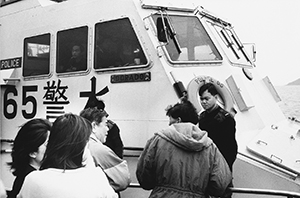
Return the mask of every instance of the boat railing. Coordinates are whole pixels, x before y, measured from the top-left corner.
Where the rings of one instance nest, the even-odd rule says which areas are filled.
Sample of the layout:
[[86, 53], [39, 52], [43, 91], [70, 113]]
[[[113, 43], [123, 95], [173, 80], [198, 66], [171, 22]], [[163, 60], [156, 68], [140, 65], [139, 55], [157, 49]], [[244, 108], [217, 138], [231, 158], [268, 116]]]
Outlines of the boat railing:
[[[279, 190], [264, 189], [244, 188], [239, 188], [233, 187], [229, 190], [234, 194], [244, 194], [257, 195], [274, 196], [290, 198], [300, 198], [300, 193], [296, 192], [287, 191]], [[124, 157], [139, 157], [140, 153], [143, 149], [144, 148], [138, 147], [124, 147], [124, 151], [132, 151], [128, 153], [126, 152], [124, 153]], [[142, 188], [139, 183], [131, 183], [129, 186], [129, 188]]]
[[[300, 193], [287, 191], [277, 190], [263, 189], [245, 188], [237, 188], [233, 187], [228, 189], [234, 194], [245, 194], [260, 195], [275, 196], [279, 196], [289, 198], [300, 198]], [[141, 188], [140, 184], [136, 183], [131, 183], [129, 186], [129, 188]]]
[[237, 188], [233, 187], [235, 188], [230, 188], [231, 192], [234, 194], [245, 194], [260, 195], [277, 196], [285, 197], [290, 198], [300, 198], [300, 193], [287, 191], [278, 190], [262, 189], [243, 188]]
[[[259, 157], [252, 157], [249, 155], [248, 155], [238, 152], [238, 155], [243, 158], [246, 158], [250, 160], [254, 161], [267, 167], [269, 167], [277, 171], [287, 175], [292, 178], [294, 179], [298, 177], [298, 173], [295, 172], [289, 169], [284, 168], [275, 164], [273, 164], [271, 163], [258, 158]], [[124, 153], [124, 157], [139, 157], [140, 152], [144, 151], [142, 147], [124, 147], [124, 151], [130, 151]]]

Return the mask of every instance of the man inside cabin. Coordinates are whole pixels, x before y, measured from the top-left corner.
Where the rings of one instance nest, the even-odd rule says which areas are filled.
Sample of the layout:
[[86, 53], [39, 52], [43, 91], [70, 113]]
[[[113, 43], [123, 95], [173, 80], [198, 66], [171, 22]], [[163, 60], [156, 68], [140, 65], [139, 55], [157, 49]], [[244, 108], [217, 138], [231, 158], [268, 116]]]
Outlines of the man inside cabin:
[[72, 56], [68, 64], [68, 66], [65, 71], [69, 72], [76, 71], [83, 71], [87, 69], [87, 60], [84, 51], [84, 47], [80, 44], [74, 44], [72, 48]]
[[[228, 112], [222, 108], [217, 104], [217, 97], [218, 93], [216, 87], [211, 83], [206, 83], [199, 89], [199, 93], [201, 104], [205, 111], [200, 114], [199, 124], [199, 128], [208, 132], [208, 136], [212, 139], [224, 157], [229, 166], [230, 170], [233, 171], [233, 164], [236, 159], [237, 153], [237, 144], [235, 136], [236, 132], [236, 127], [235, 129], [236, 123], [234, 117]], [[224, 197], [231, 197], [231, 195], [227, 195], [229, 196]]]
[[114, 38], [109, 38], [111, 37], [104, 38], [103, 36], [103, 40], [97, 40], [98, 42], [95, 50], [96, 56], [96, 62], [95, 67], [96, 69], [105, 68], [110, 68], [117, 67], [122, 65], [122, 61], [120, 57], [120, 50], [118, 44], [117, 45], [118, 41]]

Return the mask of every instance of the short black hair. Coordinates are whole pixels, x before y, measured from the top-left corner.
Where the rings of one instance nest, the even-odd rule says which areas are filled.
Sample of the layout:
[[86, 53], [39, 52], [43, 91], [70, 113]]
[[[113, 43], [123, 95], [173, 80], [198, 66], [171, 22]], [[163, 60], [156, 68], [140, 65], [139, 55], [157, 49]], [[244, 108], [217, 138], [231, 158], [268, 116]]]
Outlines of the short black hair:
[[105, 108], [105, 102], [104, 104], [103, 100], [99, 100], [95, 97], [97, 96], [90, 96], [86, 105], [84, 108], [84, 109], [98, 107], [96, 108], [104, 110]]
[[199, 92], [199, 96], [200, 96], [207, 90], [210, 94], [214, 96], [218, 94], [218, 93], [215, 87], [212, 83], [205, 83], [204, 85], [200, 87]]
[[198, 117], [198, 115], [196, 109], [190, 101], [186, 100], [184, 101], [176, 104], [167, 110], [166, 115], [176, 119], [180, 117], [182, 122], [190, 122], [194, 124], [197, 124], [199, 120]]
[[103, 117], [107, 117], [108, 115], [105, 110], [101, 109], [96, 108], [98, 107], [92, 107], [94, 108], [89, 108], [85, 109], [80, 112], [80, 116], [88, 120], [89, 120], [90, 123], [95, 122], [98, 124], [102, 121]]

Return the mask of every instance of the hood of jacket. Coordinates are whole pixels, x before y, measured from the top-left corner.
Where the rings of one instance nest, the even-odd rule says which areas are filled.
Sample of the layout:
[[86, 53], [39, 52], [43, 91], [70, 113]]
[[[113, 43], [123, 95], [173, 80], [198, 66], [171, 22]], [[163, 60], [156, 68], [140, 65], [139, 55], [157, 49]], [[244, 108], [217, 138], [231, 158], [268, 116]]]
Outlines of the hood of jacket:
[[177, 146], [182, 148], [183, 149], [191, 151], [200, 151], [209, 146], [212, 144], [212, 140], [208, 137], [207, 132], [200, 129], [195, 125], [191, 123], [175, 123], [168, 127], [168, 128], [164, 129], [157, 133], [156, 134]]

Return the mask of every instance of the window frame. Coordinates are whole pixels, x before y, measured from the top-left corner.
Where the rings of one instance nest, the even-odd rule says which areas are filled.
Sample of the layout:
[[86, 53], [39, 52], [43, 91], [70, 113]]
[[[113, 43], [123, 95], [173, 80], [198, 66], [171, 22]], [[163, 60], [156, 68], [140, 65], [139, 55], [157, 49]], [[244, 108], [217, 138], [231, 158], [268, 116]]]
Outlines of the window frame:
[[[24, 38], [23, 45], [23, 60], [22, 75], [24, 79], [36, 78], [45, 77], [49, 77], [51, 74], [51, 35], [48, 31], [48, 33], [44, 33]], [[37, 52], [37, 56], [28, 56], [28, 45], [29, 43], [34, 44], [48, 45], [49, 47], [48, 57], [38, 57], [38, 53]], [[33, 75], [27, 75], [26, 72], [30, 71], [30, 68], [33, 67], [33, 71], [35, 66], [31, 65], [35, 65], [37, 61], [39, 61], [44, 62], [48, 61], [47, 62], [46, 64], [43, 64], [46, 69], [46, 73], [44, 73]], [[46, 40], [46, 42], [42, 42], [40, 41], [44, 39]], [[41, 64], [40, 62], [36, 65]], [[46, 38], [42, 38], [42, 37], [46, 37]], [[38, 41], [34, 40], [37, 39]]]
[[[216, 35], [216, 39], [228, 60], [231, 64], [231, 65], [241, 67], [250, 68], [254, 67], [254, 65], [251, 61], [250, 57], [247, 53], [246, 49], [244, 47], [243, 43], [241, 43], [239, 39], [232, 26], [228, 25], [228, 26], [218, 23], [208, 19], [206, 19], [207, 24], [212, 27], [212, 32], [213, 30]], [[244, 59], [240, 61], [239, 60], [239, 59]]]
[[[142, 44], [140, 35], [139, 35], [137, 30], [136, 32], [136, 24], [135, 24], [131, 21], [130, 17], [125, 16], [125, 17], [118, 18], [102, 21], [94, 24], [94, 34], [93, 53], [93, 62], [92, 67], [95, 71], [99, 72], [112, 71], [128, 70], [144, 68], [148, 68], [150, 63], [147, 52]], [[103, 24], [113, 23], [117, 21], [121, 21], [122, 20], [128, 20], [129, 23], [126, 25], [130, 25], [132, 29], [131, 36], [133, 36], [135, 40], [134, 41], [137, 46], [138, 44], [139, 50], [141, 50], [143, 60], [143, 64], [137, 64], [133, 65], [133, 64], [118, 66], [113, 66], [101, 68], [97, 68], [96, 66], [97, 62], [97, 54], [96, 56], [97, 50], [97, 36], [98, 34], [97, 27], [102, 25]], [[120, 40], [126, 41], [126, 39], [122, 39]]]
[[[178, 60], [174, 61], [170, 56], [167, 47], [165, 46], [169, 44], [165, 43], [161, 43], [160, 47], [163, 49], [165, 56], [167, 59], [172, 65], [173, 66], [195, 66], [195, 64], [199, 65], [199, 66], [203, 65], [212, 64], [218, 64], [222, 63], [223, 59], [224, 59], [222, 54], [219, 49], [214, 40], [206, 28], [206, 24], [203, 23], [202, 20], [200, 20], [198, 16], [192, 15], [169, 14], [164, 14], [164, 16], [166, 16], [170, 17], [170, 21], [172, 21], [172, 17], [185, 17], [189, 18], [193, 17], [194, 19], [198, 21], [208, 39], [209, 39], [212, 46], [217, 53], [217, 55], [221, 58], [218, 60]], [[157, 31], [155, 22], [154, 17], [151, 17], [151, 19], [153, 26], [156, 29], [154, 30]], [[159, 16], [158, 17], [162, 15], [156, 13], [155, 15]], [[176, 29], [176, 28], [174, 28], [174, 29], [177, 34]], [[157, 35], [158, 37], [157, 32], [156, 33], [156, 37]], [[173, 26], [173, 24], [170, 25]]]
[[23, 1], [21, 0], [6, 0], [8, 1], [5, 0], [1, 0], [0, 7], [10, 5], [8, 4], [17, 3], [19, 1]]
[[[90, 71], [89, 62], [89, 26], [85, 24], [85, 25], [78, 26], [66, 29], [58, 30], [56, 33], [56, 55], [55, 68], [56, 74], [60, 76], [62, 75], [66, 75], [82, 73], [86, 73]], [[84, 64], [86, 64], [85, 69], [81, 70], [65, 71], [59, 71], [59, 65], [60, 65], [62, 61], [66, 66], [72, 57], [72, 47], [70, 46], [79, 45], [82, 47], [80, 48], [84, 50], [84, 60], [85, 58]], [[79, 42], [78, 32], [75, 34], [73, 33], [71, 37], [69, 36], [69, 32], [73, 32], [71, 31], [79, 31], [84, 36], [80, 38]], [[62, 57], [68, 57], [69, 61], [66, 59], [60, 59], [60, 55]], [[63, 54], [65, 49], [66, 53], [67, 54]]]

